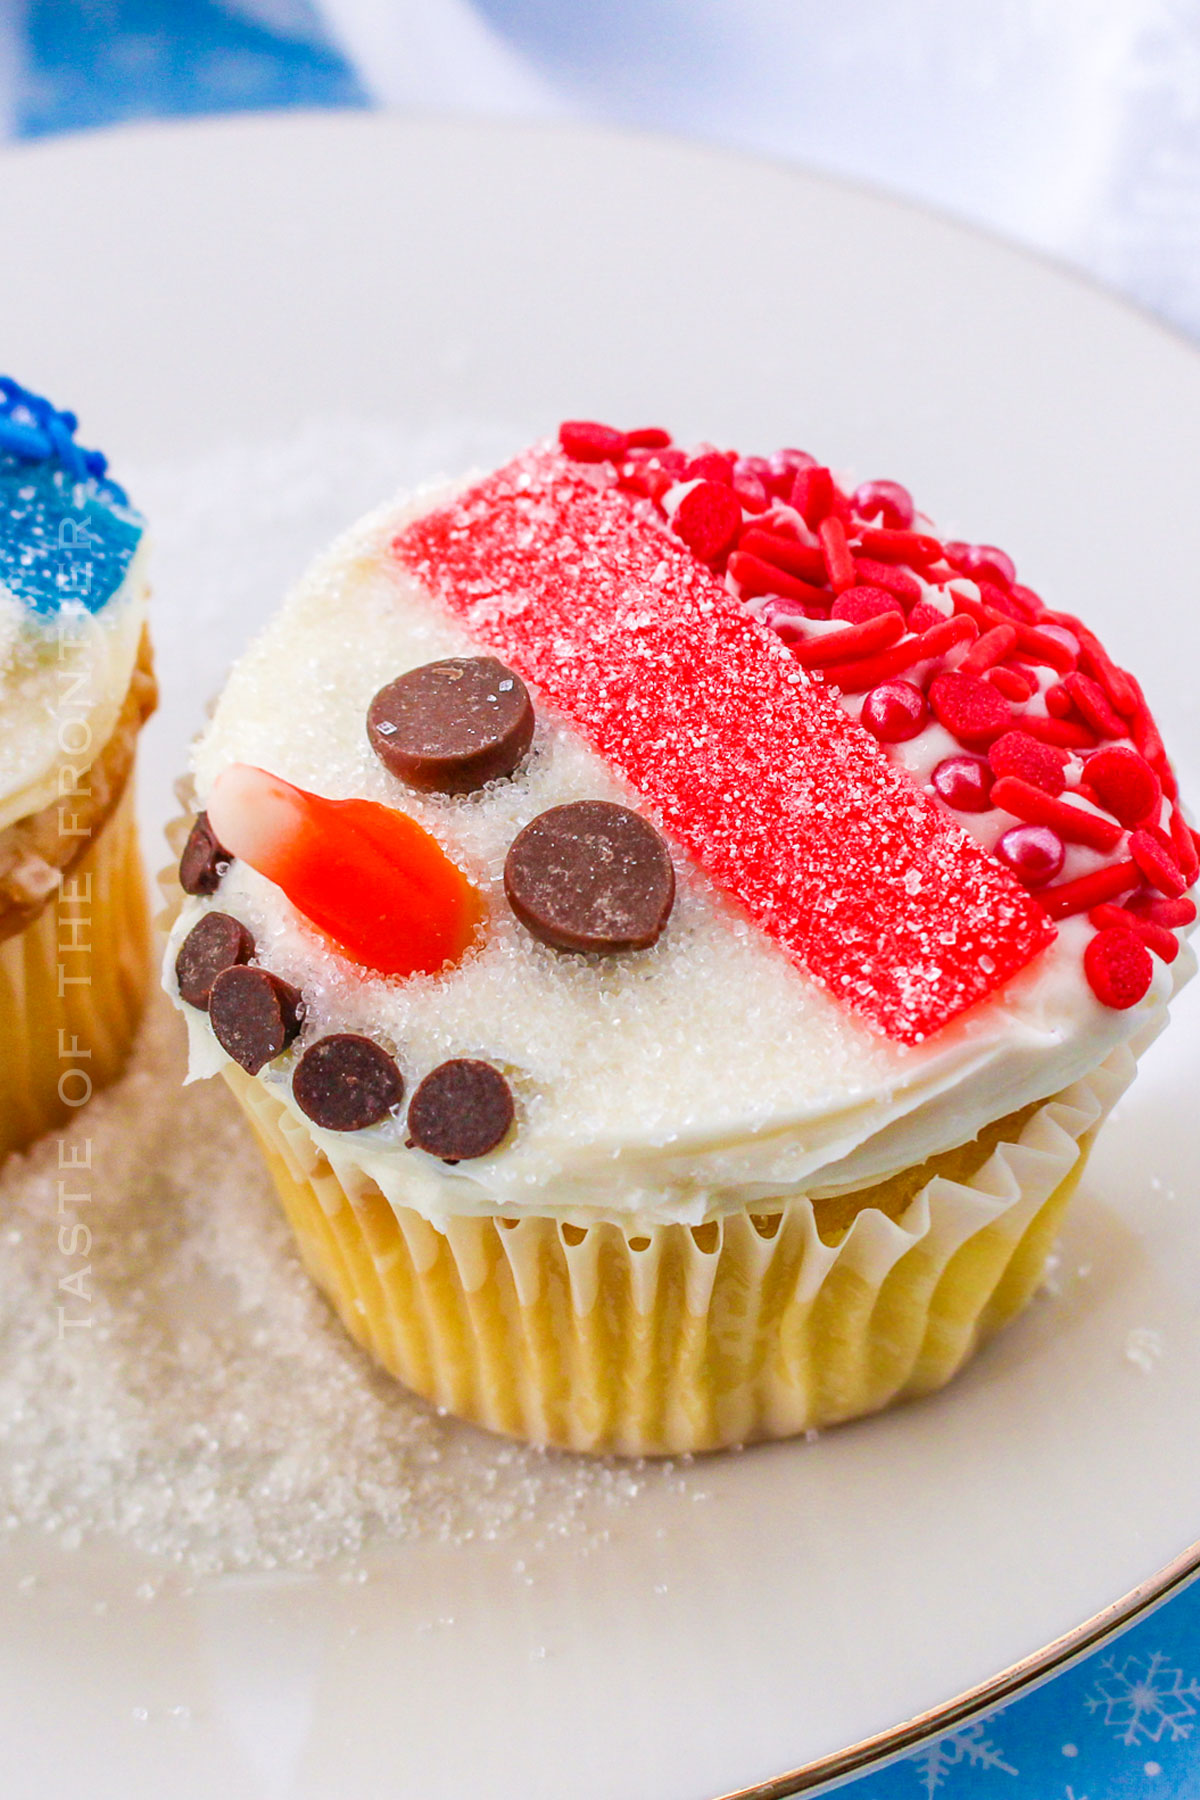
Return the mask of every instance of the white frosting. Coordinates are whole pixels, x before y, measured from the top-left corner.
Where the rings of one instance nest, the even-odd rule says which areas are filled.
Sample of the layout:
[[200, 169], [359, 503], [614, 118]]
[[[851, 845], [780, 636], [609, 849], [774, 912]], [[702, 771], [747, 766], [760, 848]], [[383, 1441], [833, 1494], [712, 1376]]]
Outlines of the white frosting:
[[[312, 1127], [290, 1099], [291, 1052], [259, 1075], [335, 1164], [365, 1169], [391, 1199], [438, 1219], [464, 1213], [536, 1211], [581, 1221], [597, 1216], [695, 1222], [772, 1197], [850, 1191], [971, 1138], [989, 1121], [1067, 1087], [1123, 1041], [1149, 1028], [1192, 959], [1186, 947], [1172, 970], [1156, 961], [1153, 988], [1135, 1008], [1116, 1013], [1095, 1001], [1081, 972], [1086, 921], [1066, 921], [1054, 945], [995, 998], [915, 1048], [885, 1040], [831, 999], [677, 853], [678, 897], [668, 928], [653, 949], [612, 959], [561, 955], [535, 942], [515, 920], [502, 895], [503, 860], [518, 829], [546, 807], [579, 798], [633, 799], [578, 735], [539, 704], [534, 753], [515, 777], [463, 798], [418, 796], [389, 774], [369, 749], [364, 723], [370, 698], [388, 679], [434, 658], [481, 649], [387, 555], [389, 539], [412, 513], [447, 497], [445, 490], [381, 510], [340, 541], [312, 571], [237, 665], [193, 757], [199, 803], [229, 763], [249, 762], [329, 797], [365, 796], [411, 813], [441, 842], [486, 894], [491, 908], [483, 946], [450, 972], [400, 983], [371, 976], [332, 949], [270, 882], [238, 862], [213, 900], [189, 899], [171, 935], [164, 971], [170, 993], [177, 947], [205, 909], [214, 905], [244, 921], [255, 935], [260, 962], [303, 989], [309, 1013], [303, 1042], [331, 1030], [362, 1030], [395, 1053], [409, 1088], [445, 1057], [479, 1056], [503, 1069], [519, 1108], [517, 1132], [492, 1155], [451, 1167], [405, 1145], [402, 1118], [348, 1136]], [[225, 1058], [203, 1014], [180, 1003], [191, 1032], [190, 1080], [217, 1072]]]
[[95, 615], [78, 602], [68, 602], [52, 616], [38, 615], [0, 587], [0, 830], [70, 795], [78, 774], [94, 761], [115, 727], [133, 673], [147, 605], [146, 544], [143, 537], [117, 591]]

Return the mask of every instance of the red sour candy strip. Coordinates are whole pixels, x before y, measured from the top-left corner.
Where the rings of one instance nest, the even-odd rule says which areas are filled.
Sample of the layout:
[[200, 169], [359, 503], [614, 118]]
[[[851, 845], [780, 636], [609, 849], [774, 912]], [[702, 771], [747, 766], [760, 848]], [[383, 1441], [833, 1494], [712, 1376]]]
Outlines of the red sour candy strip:
[[672, 522], [675, 532], [702, 561], [713, 561], [733, 547], [742, 525], [741, 507], [727, 484], [704, 479], [686, 493], [677, 508]]
[[233, 764], [217, 777], [207, 804], [208, 819], [221, 844], [283, 890], [295, 906], [353, 960], [386, 976], [428, 975], [460, 960], [477, 936], [483, 908], [478, 891], [429, 834], [408, 815], [363, 799], [334, 800], [315, 795], [249, 765]]
[[1079, 843], [1105, 853], [1115, 848], [1123, 836], [1122, 828], [1113, 821], [1054, 797], [1020, 777], [1005, 775], [995, 781], [992, 788], [992, 803], [1027, 823], [1049, 826], [1065, 841]]
[[885, 1034], [916, 1043], [998, 988], [1050, 942], [1055, 933], [1040, 906], [897, 766], [827, 690], [668, 532], [612, 487], [601, 486], [552, 451], [523, 455], [443, 508], [412, 522], [395, 540], [395, 554], [466, 627], [534, 685], [630, 784], [673, 840], [785, 950], [836, 997]]
[[625, 434], [601, 423], [589, 421], [565, 421], [559, 427], [559, 442], [564, 453], [574, 460], [588, 463], [620, 460], [625, 454], [629, 441]]
[[[794, 647], [793, 654], [798, 662], [808, 668], [823, 668], [885, 648], [896, 642], [905, 630], [905, 621], [900, 611], [888, 610], [858, 624], [849, 624], [837, 631], [825, 632]], [[831, 679], [838, 679], [834, 668]]]
[[1121, 1011], [1133, 1006], [1144, 997], [1153, 980], [1153, 964], [1149, 951], [1135, 931], [1119, 928], [1100, 930], [1087, 944], [1084, 954], [1085, 975], [1094, 993], [1104, 1005]]
[[1138, 885], [1140, 874], [1135, 862], [1128, 860], [1105, 866], [1075, 880], [1042, 890], [1038, 898], [1042, 907], [1052, 919], [1059, 920], [1087, 911], [1096, 904], [1115, 899]]
[[818, 529], [830, 582], [835, 591], [840, 592], [854, 585], [857, 579], [853, 559], [849, 551], [845, 528], [840, 519], [835, 516], [830, 516], [821, 521]]

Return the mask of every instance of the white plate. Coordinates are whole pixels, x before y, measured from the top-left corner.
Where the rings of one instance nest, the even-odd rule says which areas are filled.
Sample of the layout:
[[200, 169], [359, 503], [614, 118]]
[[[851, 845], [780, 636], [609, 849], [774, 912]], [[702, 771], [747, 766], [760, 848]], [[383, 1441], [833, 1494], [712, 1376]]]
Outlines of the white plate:
[[[20, 377], [71, 401], [120, 466], [278, 436], [321, 410], [428, 426], [467, 415], [538, 434], [567, 414], [646, 422], [759, 449], [797, 440], [852, 468], [902, 477], [946, 526], [1011, 547], [1032, 584], [1092, 617], [1145, 681], [1185, 775], [1200, 776], [1196, 595], [1200, 555], [1200, 359], [1166, 332], [1064, 274], [914, 210], [827, 181], [690, 147], [574, 129], [507, 128], [346, 115], [242, 120], [65, 140], [6, 155], [0, 192], [6, 358]], [[9, 1798], [331, 1800], [336, 1793], [443, 1800], [704, 1800], [810, 1764], [985, 1682], [1153, 1576], [1200, 1534], [1200, 1240], [1193, 1201], [1200, 996], [1189, 991], [1100, 1150], [1068, 1231], [1063, 1267], [1092, 1272], [1034, 1310], [942, 1397], [821, 1439], [714, 1460], [703, 1466], [704, 1506], [653, 1483], [586, 1560], [569, 1541], [540, 1549], [531, 1587], [513, 1580], [514, 1544], [379, 1551], [364, 1587], [323, 1576], [214, 1582], [139, 1608], [121, 1549], [98, 1544], [73, 1560], [23, 1540], [4, 1566], [44, 1568], [44, 1600], [0, 1610], [0, 1721]], [[198, 647], [161, 592], [157, 625], [168, 685], [143, 792], [156, 822], [211, 681], [247, 629], [226, 616]], [[1129, 1332], [1159, 1331], [1165, 1354], [1149, 1374], [1124, 1355]], [[187, 1731], [141, 1722], [182, 1701], [193, 1710]], [[110, 1592], [102, 1619], [82, 1601]]]

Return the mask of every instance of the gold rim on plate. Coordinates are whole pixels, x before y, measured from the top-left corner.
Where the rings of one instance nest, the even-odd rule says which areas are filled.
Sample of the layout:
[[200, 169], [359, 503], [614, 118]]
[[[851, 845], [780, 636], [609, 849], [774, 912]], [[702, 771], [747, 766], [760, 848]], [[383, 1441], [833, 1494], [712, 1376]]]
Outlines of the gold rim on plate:
[[784, 1800], [853, 1774], [874, 1772], [892, 1759], [1012, 1699], [1090, 1651], [1185, 1586], [1200, 1573], [1200, 1544], [1198, 1540], [1162, 1569], [1085, 1622], [995, 1676], [951, 1700], [851, 1746], [762, 1783], [729, 1791], [713, 1800]]

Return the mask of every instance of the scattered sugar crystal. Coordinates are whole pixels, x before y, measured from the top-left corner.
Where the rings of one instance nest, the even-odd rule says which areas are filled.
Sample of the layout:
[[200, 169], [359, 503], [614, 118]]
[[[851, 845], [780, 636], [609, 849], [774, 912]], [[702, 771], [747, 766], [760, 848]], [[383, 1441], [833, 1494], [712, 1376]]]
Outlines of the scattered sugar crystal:
[[1161, 1333], [1151, 1328], [1145, 1327], [1131, 1330], [1126, 1338], [1124, 1354], [1127, 1361], [1145, 1373], [1151, 1373], [1164, 1354], [1165, 1344]]
[[[245, 1124], [220, 1082], [180, 1090], [185, 1058], [180, 1025], [165, 1000], [155, 1000], [128, 1077], [71, 1125], [8, 1163], [0, 1179], [0, 1209], [11, 1224], [0, 1240], [0, 1514], [7, 1528], [41, 1527], [61, 1542], [117, 1536], [142, 1552], [197, 1571], [303, 1569], [346, 1556], [352, 1583], [367, 1578], [358, 1556], [373, 1541], [424, 1536], [447, 1542], [506, 1535], [535, 1522], [543, 1539], [595, 1531], [595, 1510], [633, 1505], [641, 1491], [682, 1485], [673, 1465], [646, 1465], [633, 1480], [625, 1466], [526, 1449], [438, 1415], [373, 1368], [347, 1337], [302, 1271]], [[90, 1139], [89, 1199], [74, 1210], [93, 1230], [81, 1326], [59, 1333], [60, 1280], [83, 1265], [59, 1251], [59, 1156], [83, 1158]], [[162, 1584], [152, 1578], [138, 1585], [137, 1597], [152, 1604]]]

